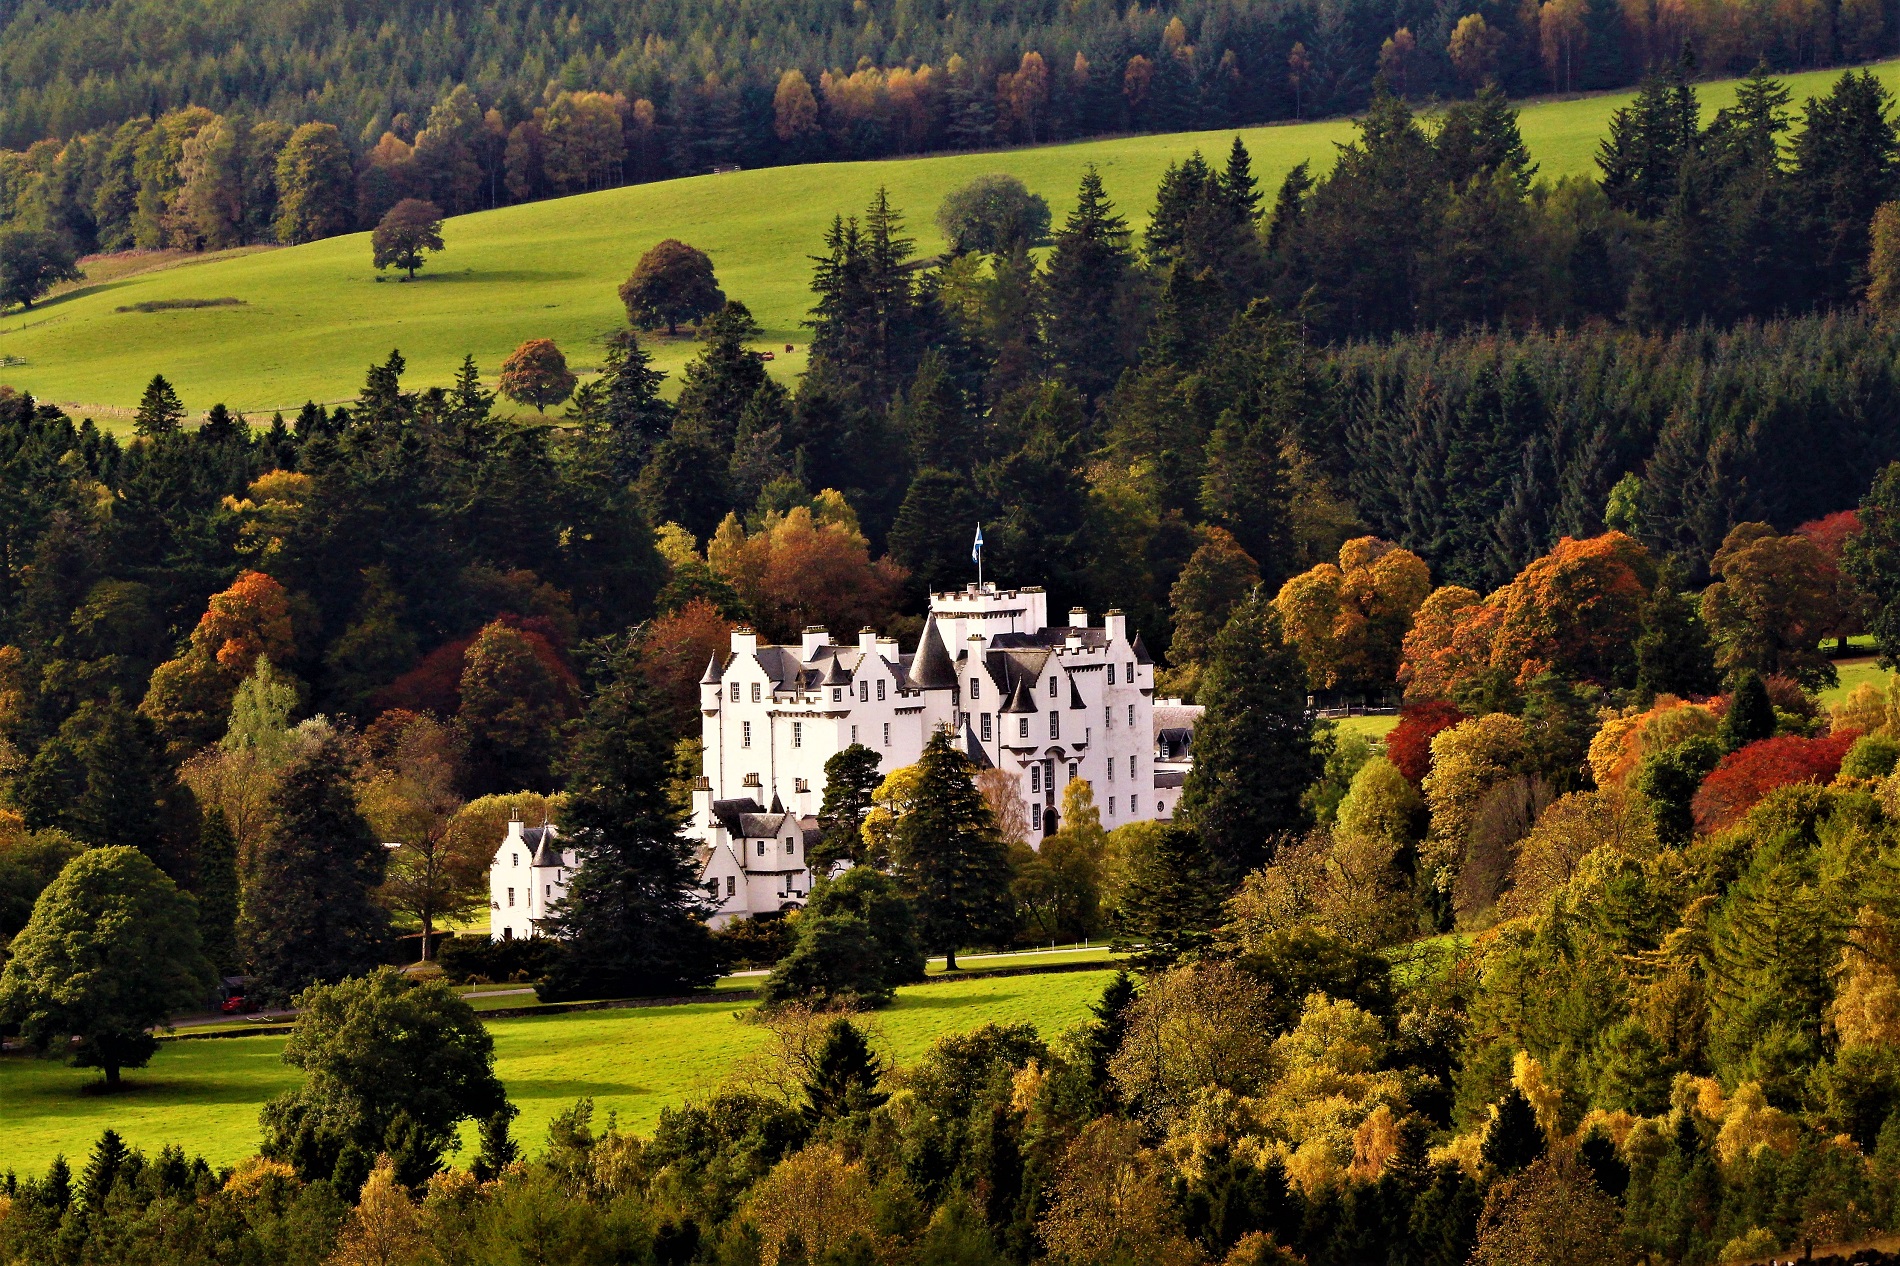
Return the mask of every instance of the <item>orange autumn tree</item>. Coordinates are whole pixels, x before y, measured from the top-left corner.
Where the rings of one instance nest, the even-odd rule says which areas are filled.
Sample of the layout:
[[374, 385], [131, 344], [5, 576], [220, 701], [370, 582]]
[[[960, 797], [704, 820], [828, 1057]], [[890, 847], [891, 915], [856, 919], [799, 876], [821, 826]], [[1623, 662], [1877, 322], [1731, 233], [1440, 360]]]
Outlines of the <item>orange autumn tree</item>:
[[652, 686], [658, 702], [679, 719], [673, 728], [681, 733], [697, 726], [700, 681], [710, 659], [729, 650], [733, 625], [710, 600], [702, 596], [694, 598], [676, 610], [657, 616], [645, 624], [641, 631], [640, 669]]
[[1381, 691], [1395, 682], [1404, 636], [1419, 608], [1431, 592], [1429, 568], [1416, 554], [1373, 536], [1349, 539], [1340, 550], [1338, 565], [1326, 562], [1288, 580], [1273, 601], [1288, 639], [1295, 645], [1307, 670], [1309, 689], [1318, 690]]
[[280, 583], [261, 572], [245, 570], [231, 587], [212, 596], [183, 653], [155, 669], [141, 711], [153, 721], [175, 754], [191, 751], [219, 737], [224, 731], [233, 698], [240, 683], [250, 675], [260, 655], [281, 666], [294, 652], [288, 595]]
[[778, 642], [795, 641], [805, 626], [821, 625], [840, 637], [851, 638], [862, 627], [884, 624], [894, 611], [907, 573], [889, 558], [873, 560], [854, 513], [839, 493], [826, 489], [808, 506], [798, 506], [783, 514], [769, 512], [759, 530], [749, 533], [736, 516], [729, 514], [708, 546], [708, 561], [713, 570], [733, 586], [755, 616], [760, 632]]
[[1655, 567], [1642, 546], [1624, 533], [1609, 532], [1589, 539], [1563, 538], [1551, 552], [1528, 565], [1515, 579], [1480, 601], [1471, 590], [1448, 586], [1435, 592], [1421, 605], [1405, 642], [1402, 675], [1410, 700], [1449, 697], [1484, 671], [1498, 673], [1519, 686], [1548, 671], [1579, 680], [1612, 683], [1628, 670], [1641, 624], [1641, 609], [1656, 581]]

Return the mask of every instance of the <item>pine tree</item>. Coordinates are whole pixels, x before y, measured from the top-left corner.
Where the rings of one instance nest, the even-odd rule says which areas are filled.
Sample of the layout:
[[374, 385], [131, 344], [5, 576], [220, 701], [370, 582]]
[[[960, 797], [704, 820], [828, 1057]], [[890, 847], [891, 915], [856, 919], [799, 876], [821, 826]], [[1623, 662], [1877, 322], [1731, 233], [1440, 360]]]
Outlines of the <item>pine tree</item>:
[[220, 975], [236, 973], [241, 966], [237, 951], [236, 926], [239, 910], [239, 889], [235, 840], [223, 810], [214, 806], [205, 814], [199, 842], [194, 893], [198, 903], [198, 919], [201, 941], [205, 955]]
[[522, 1157], [521, 1148], [511, 1135], [511, 1123], [519, 1114], [519, 1109], [509, 1102], [500, 1110], [481, 1121], [478, 1129], [479, 1152], [470, 1170], [478, 1182], [493, 1182]]
[[1530, 1102], [1514, 1085], [1496, 1105], [1496, 1114], [1486, 1130], [1481, 1147], [1481, 1160], [1501, 1174], [1509, 1174], [1526, 1167], [1546, 1151], [1547, 1141]]
[[1195, 729], [1195, 760], [1184, 788], [1177, 816], [1198, 831], [1221, 877], [1231, 884], [1271, 859], [1279, 838], [1308, 825], [1302, 796], [1319, 772], [1308, 719], [1305, 670], [1295, 650], [1283, 640], [1278, 616], [1263, 587], [1238, 606], [1215, 642], [1203, 671], [1196, 697], [1206, 709]]
[[568, 759], [569, 801], [564, 825], [579, 861], [565, 898], [557, 905], [547, 930], [562, 942], [562, 952], [541, 991], [546, 999], [684, 992], [710, 983], [716, 973], [712, 942], [697, 914], [707, 895], [698, 885], [692, 844], [681, 835], [682, 815], [667, 793], [667, 775], [673, 744], [640, 663], [637, 643], [624, 641], [602, 645], [597, 670], [599, 685], [580, 722]]
[[1599, 144], [1598, 163], [1603, 173], [1601, 185], [1613, 205], [1646, 219], [1660, 218], [1675, 195], [1680, 167], [1696, 146], [1699, 128], [1699, 106], [1689, 79], [1690, 64], [1685, 56], [1646, 80], [1633, 103], [1612, 113], [1608, 136]]
[[863, 744], [853, 743], [827, 759], [825, 766], [826, 782], [818, 820], [821, 832], [821, 841], [806, 859], [816, 874], [842, 861], [863, 861], [860, 827], [873, 804], [872, 796], [880, 782], [879, 767], [882, 757]]
[[1843, 549], [1842, 568], [1864, 596], [1870, 609], [1869, 630], [1873, 635], [1884, 667], [1900, 667], [1900, 462], [1893, 462], [1879, 471], [1858, 506], [1862, 531], [1848, 539]]
[[106, 1201], [120, 1172], [125, 1169], [131, 1154], [118, 1132], [108, 1127], [96, 1142], [79, 1181], [77, 1195], [81, 1207], [94, 1214], [103, 1214]]
[[894, 870], [914, 901], [926, 945], [946, 955], [946, 970], [955, 970], [958, 946], [995, 936], [1006, 927], [1013, 913], [1007, 846], [997, 832], [988, 804], [973, 783], [969, 762], [957, 748], [951, 731], [942, 727], [934, 733], [918, 762], [919, 779], [913, 802], [898, 821], [894, 836]]
[[1774, 737], [1777, 726], [1774, 708], [1760, 675], [1754, 669], [1746, 669], [1737, 675], [1731, 687], [1729, 702], [1722, 721], [1721, 736], [1724, 749], [1733, 752], [1753, 741]]
[[1262, 196], [1252, 172], [1250, 155], [1240, 137], [1234, 136], [1226, 166], [1218, 179], [1219, 188], [1236, 223], [1252, 226], [1259, 217]]
[[1809, 300], [1829, 305], [1854, 303], [1865, 290], [1871, 225], [1878, 206], [1900, 194], [1900, 142], [1890, 117], [1892, 97], [1868, 71], [1857, 74], [1845, 72], [1826, 96], [1810, 100], [1804, 129], [1795, 140], [1791, 192], [1813, 262], [1809, 279]]
[[1147, 847], [1139, 848], [1131, 862], [1117, 922], [1122, 935], [1141, 938], [1143, 947], [1136, 964], [1147, 970], [1169, 966], [1212, 945], [1212, 931], [1222, 920], [1222, 902], [1229, 889], [1229, 878], [1196, 830], [1178, 821], [1155, 826]]
[[148, 438], [178, 433], [185, 415], [185, 410], [173, 386], [161, 375], [155, 375], [145, 389], [134, 418], [134, 430], [137, 435]]
[[370, 971], [381, 962], [389, 931], [389, 916], [370, 896], [382, 877], [384, 851], [357, 810], [350, 780], [351, 763], [342, 739], [327, 730], [308, 737], [286, 764], [267, 804], [268, 821], [238, 929], [240, 952], [256, 979], [255, 991], [261, 1001], [284, 1001], [313, 983], [328, 983]]
[[1487, 83], [1471, 101], [1456, 101], [1447, 106], [1433, 144], [1448, 180], [1460, 188], [1474, 179], [1498, 171], [1507, 171], [1521, 193], [1527, 193], [1537, 170], [1519, 131], [1518, 113], [1496, 82]]
[[1169, 263], [1185, 241], [1189, 215], [1218, 179], [1197, 149], [1188, 159], [1178, 164], [1171, 163], [1164, 173], [1157, 189], [1156, 202], [1144, 239], [1144, 250], [1151, 266], [1159, 268]]
[[803, 1112], [813, 1125], [855, 1114], [869, 1112], [887, 1102], [889, 1095], [876, 1089], [885, 1071], [883, 1061], [875, 1054], [862, 1032], [845, 1017], [837, 1017], [827, 1027], [803, 1084], [807, 1100]]
[[[727, 452], [732, 447], [742, 413], [768, 378], [762, 361], [747, 345], [760, 337], [763, 331], [745, 305], [733, 299], [701, 324], [703, 351], [683, 372], [676, 430], [709, 440], [714, 447]], [[657, 391], [660, 375], [652, 375], [637, 386], [648, 393]], [[662, 419], [650, 412], [645, 419], [649, 427]], [[654, 397], [646, 408], [665, 408]], [[646, 434], [660, 437], [649, 429]]]
[[950, 528], [968, 523], [973, 528], [982, 516], [968, 477], [948, 470], [927, 468], [919, 470], [909, 487], [890, 530], [888, 541], [890, 556], [910, 572], [914, 588], [926, 594], [960, 586], [970, 572], [970, 555], [962, 533]]
[[1108, 200], [1098, 171], [1091, 164], [1084, 169], [1076, 205], [1055, 237], [1044, 281], [1047, 311], [1046, 336], [1050, 357], [1071, 384], [1091, 400], [1107, 393], [1135, 354], [1130, 342], [1134, 258], [1127, 223]]
[[1083, 1030], [1082, 1049], [1086, 1057], [1090, 1082], [1099, 1094], [1107, 1092], [1113, 1084], [1108, 1071], [1110, 1063], [1122, 1047], [1127, 1031], [1126, 1012], [1139, 993], [1135, 980], [1126, 970], [1120, 970], [1110, 981], [1099, 1000], [1090, 1008], [1093, 1019]]
[[1244, 552], [1259, 563], [1263, 580], [1274, 589], [1290, 574], [1293, 550], [1289, 481], [1284, 454], [1309, 407], [1305, 365], [1298, 330], [1260, 300], [1232, 325], [1203, 374], [1212, 389], [1203, 397], [1224, 403], [1208, 441], [1199, 503], [1210, 520], [1226, 528]]

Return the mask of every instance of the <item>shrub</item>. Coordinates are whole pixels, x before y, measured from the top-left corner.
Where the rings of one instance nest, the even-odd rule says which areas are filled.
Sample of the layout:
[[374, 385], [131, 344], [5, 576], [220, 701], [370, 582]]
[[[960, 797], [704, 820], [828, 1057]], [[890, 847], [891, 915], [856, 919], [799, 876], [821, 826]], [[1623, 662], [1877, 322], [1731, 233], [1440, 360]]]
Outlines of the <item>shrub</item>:
[[1883, 778], [1894, 770], [1896, 763], [1900, 761], [1900, 740], [1884, 734], [1862, 734], [1848, 751], [1841, 764], [1840, 773], [1847, 777], [1867, 779]]
[[495, 941], [477, 936], [463, 936], [442, 942], [438, 951], [438, 962], [447, 978], [456, 983], [505, 982], [527, 982], [544, 977], [558, 951], [557, 943], [544, 938]]
[[797, 936], [796, 923], [779, 912], [767, 912], [747, 918], [734, 920], [711, 934], [723, 969], [768, 969], [791, 951]]
[[1702, 785], [1692, 801], [1695, 826], [1698, 832], [1711, 833], [1735, 823], [1770, 791], [1781, 786], [1804, 782], [1828, 783], [1840, 769], [1845, 755], [1860, 736], [1849, 731], [1819, 739], [1783, 736], [1755, 741], [1726, 756]]

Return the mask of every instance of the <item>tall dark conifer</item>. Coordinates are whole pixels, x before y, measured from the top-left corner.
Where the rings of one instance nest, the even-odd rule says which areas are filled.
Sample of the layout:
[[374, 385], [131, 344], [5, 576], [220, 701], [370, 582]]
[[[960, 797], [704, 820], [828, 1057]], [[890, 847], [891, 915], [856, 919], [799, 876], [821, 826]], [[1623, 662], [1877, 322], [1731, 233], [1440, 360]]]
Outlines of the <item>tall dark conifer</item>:
[[1185, 785], [1177, 816], [1198, 832], [1216, 867], [1230, 884], [1270, 860], [1281, 838], [1308, 825], [1302, 796], [1319, 772], [1307, 712], [1306, 677], [1299, 655], [1283, 639], [1277, 613], [1262, 588], [1238, 606], [1218, 637], [1202, 673], [1196, 699], [1206, 708], [1195, 730], [1195, 759]]
[[972, 769], [948, 729], [937, 730], [917, 763], [920, 775], [913, 800], [898, 821], [894, 838], [895, 872], [913, 900], [926, 947], [946, 955], [946, 970], [955, 970], [957, 949], [1002, 934], [1012, 915], [1008, 848], [998, 833], [989, 806], [972, 781]]
[[1046, 335], [1050, 356], [1067, 380], [1091, 400], [1109, 390], [1133, 356], [1132, 282], [1134, 261], [1127, 224], [1107, 198], [1098, 172], [1092, 165], [1084, 169], [1077, 204], [1054, 239], [1044, 282], [1047, 310]]
[[637, 642], [621, 641], [599, 647], [598, 686], [584, 713], [568, 760], [568, 802], [563, 827], [579, 860], [565, 899], [558, 903], [546, 929], [562, 943], [562, 952], [540, 991], [546, 999], [686, 992], [709, 984], [716, 974], [713, 946], [700, 914], [708, 895], [698, 884], [692, 844], [681, 835], [682, 819], [666, 788], [673, 741], [639, 664]]

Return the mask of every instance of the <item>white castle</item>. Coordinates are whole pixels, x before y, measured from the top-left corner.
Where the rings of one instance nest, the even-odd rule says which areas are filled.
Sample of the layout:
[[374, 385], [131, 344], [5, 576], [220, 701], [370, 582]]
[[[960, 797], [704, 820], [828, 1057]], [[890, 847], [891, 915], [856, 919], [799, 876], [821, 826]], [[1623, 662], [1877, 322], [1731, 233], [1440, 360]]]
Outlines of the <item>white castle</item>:
[[751, 628], [735, 629], [728, 652], [712, 657], [701, 683], [704, 755], [687, 832], [701, 840], [702, 875], [715, 891], [714, 927], [736, 918], [797, 907], [811, 889], [807, 850], [816, 842], [827, 760], [854, 743], [879, 755], [881, 774], [914, 763], [937, 727], [949, 727], [974, 765], [1012, 774], [1033, 841], [1058, 829], [1060, 789], [1077, 777], [1092, 784], [1104, 827], [1169, 816], [1177, 777], [1158, 795], [1154, 759], [1152, 659], [1118, 610], [1093, 626], [1085, 609], [1071, 609], [1068, 625], [1049, 625], [1045, 591], [980, 584], [933, 595], [916, 651], [908, 655], [867, 627], [853, 644], [834, 644], [825, 628], [807, 628], [799, 646], [762, 645]]

